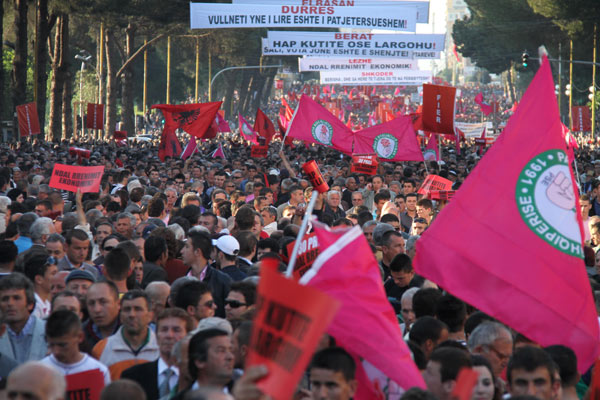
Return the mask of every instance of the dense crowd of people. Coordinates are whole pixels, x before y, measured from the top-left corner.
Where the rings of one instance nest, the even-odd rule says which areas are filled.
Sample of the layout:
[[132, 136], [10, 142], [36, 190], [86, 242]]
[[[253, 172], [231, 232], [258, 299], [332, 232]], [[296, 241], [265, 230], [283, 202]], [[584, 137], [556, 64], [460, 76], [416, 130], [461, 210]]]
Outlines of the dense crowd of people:
[[[159, 161], [155, 141], [135, 143], [125, 146], [93, 141], [51, 143], [27, 142], [0, 146], [0, 378], [7, 398], [67, 399], [65, 376], [96, 370], [102, 374], [102, 399], [265, 399], [255, 382], [270, 372], [263, 366], [245, 367], [257, 303], [260, 262], [264, 257], [277, 259], [283, 271], [289, 259], [288, 248], [295, 241], [313, 189], [301, 167], [307, 160], [317, 160], [330, 191], [319, 194], [313, 215], [330, 227], [360, 226], [377, 259], [383, 288], [398, 317], [399, 326], [429, 389], [409, 388], [403, 393], [384, 393], [386, 398], [450, 400], [461, 368], [470, 366], [479, 374], [471, 398], [489, 400], [510, 396], [515, 399], [578, 399], [588, 390], [590, 375], [579, 376], [575, 352], [564, 346], [542, 347], [414, 273], [412, 265], [416, 243], [448, 201], [434, 201], [416, 193], [428, 173], [450, 179], [456, 191], [481, 157], [476, 144], [464, 141], [459, 155], [452, 144], [443, 146], [443, 162], [381, 163], [375, 176], [351, 173], [351, 159], [324, 147], [271, 143], [267, 158], [251, 158], [249, 147], [231, 135], [198, 144], [199, 152], [185, 160], [174, 158]], [[318, 346], [294, 399], [352, 399], [357, 388], [355, 360], [342, 348], [335, 346], [335, 338], [325, 337]], [[586, 224], [586, 264], [592, 289], [600, 287], [600, 193], [600, 165], [594, 144], [580, 136], [577, 157], [583, 217]], [[48, 186], [55, 163], [105, 166], [98, 193], [65, 192]], [[90, 149], [89, 159], [68, 151], [71, 145]], [[220, 142], [226, 158], [214, 158], [209, 155]], [[355, 118], [363, 121], [369, 117], [358, 105]], [[152, 129], [159, 129], [159, 120], [153, 116]]]

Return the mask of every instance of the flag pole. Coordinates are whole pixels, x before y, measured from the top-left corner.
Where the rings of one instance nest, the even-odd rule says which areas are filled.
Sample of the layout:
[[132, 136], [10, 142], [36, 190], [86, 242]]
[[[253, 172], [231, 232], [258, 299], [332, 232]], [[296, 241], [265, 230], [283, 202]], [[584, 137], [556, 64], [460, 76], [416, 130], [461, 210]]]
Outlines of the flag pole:
[[300, 106], [300, 101], [299, 101], [297, 106], [292, 117], [291, 121], [290, 121], [286, 130], [286, 132], [282, 140], [280, 149], [278, 153], [282, 151], [283, 149], [284, 144], [290, 129], [295, 118], [298, 110]]
[[295, 242], [293, 249], [291, 257], [290, 255], [288, 266], [286, 272], [285, 276], [291, 279], [294, 268], [296, 261], [297, 256], [302, 239], [306, 232], [309, 220], [315, 205], [317, 199], [319, 194], [318, 190], [315, 188], [313, 188], [310, 201], [305, 211], [304, 217]]

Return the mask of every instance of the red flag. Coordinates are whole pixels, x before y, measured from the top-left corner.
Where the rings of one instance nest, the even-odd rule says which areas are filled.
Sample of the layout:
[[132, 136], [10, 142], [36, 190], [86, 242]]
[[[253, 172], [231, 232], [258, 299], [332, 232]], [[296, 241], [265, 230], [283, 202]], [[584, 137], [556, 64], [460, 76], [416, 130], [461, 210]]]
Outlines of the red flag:
[[287, 122], [291, 121], [292, 118], [294, 113], [293, 109], [292, 109], [284, 98], [282, 98], [281, 101], [282, 105], [285, 109], [284, 115]]
[[213, 158], [217, 158], [226, 159], [226, 157], [221, 143], [219, 143], [218, 147], [211, 153], [211, 157]]
[[323, 107], [319, 105], [307, 96], [302, 96], [298, 107], [288, 129], [288, 136], [294, 138], [308, 142], [320, 144], [330, 147], [347, 154], [352, 154], [353, 132], [349, 129], [338, 119]]
[[410, 116], [402, 116], [391, 121], [355, 132], [354, 152], [360, 154], [370, 153], [375, 152], [379, 158], [394, 161], [423, 161], [423, 155], [419, 146]]
[[128, 136], [126, 131], [116, 131], [118, 130], [114, 131], [114, 136], [113, 136], [115, 140], [126, 140]]
[[94, 129], [103, 130], [104, 128], [104, 104], [99, 104], [87, 103], [87, 109], [86, 128], [90, 129]]
[[494, 317], [543, 346], [562, 343], [576, 351], [579, 371], [585, 371], [599, 355], [599, 329], [595, 306], [583, 260], [581, 215], [574, 177], [568, 162], [549, 61], [545, 56], [540, 68], [523, 97], [517, 110], [496, 142], [463, 183], [451, 202], [441, 212], [416, 245], [415, 270], [461, 299]]
[[218, 131], [224, 133], [231, 132], [231, 130], [229, 124], [225, 119], [223, 110], [219, 110], [216, 115], [216, 122], [218, 127]]
[[423, 103], [422, 114], [423, 130], [435, 133], [444, 133], [454, 135], [454, 116], [456, 92], [456, 88], [447, 86], [423, 84]]
[[401, 92], [400, 87], [397, 87], [394, 92], [393, 96], [396, 97], [400, 96]]
[[241, 114], [238, 114], [239, 128], [239, 132], [240, 134], [244, 139], [249, 141], [254, 144], [258, 144], [257, 134], [252, 128], [250, 125]]
[[190, 135], [190, 138], [185, 148], [181, 154], [181, 159], [185, 160], [197, 152], [198, 152], [196, 139], [195, 136]]
[[458, 53], [456, 44], [454, 44], [453, 49], [453, 53], [458, 63], [459, 62], [460, 62], [459, 54]]
[[[199, 138], [208, 138], [214, 131], [216, 135], [217, 126], [215, 120], [216, 114], [223, 102], [213, 102], [211, 103], [185, 104], [176, 105], [158, 104], [151, 107], [153, 109], [160, 109], [165, 119], [165, 127], [168, 126], [174, 130], [181, 129], [190, 134]], [[214, 127], [210, 126], [214, 123]], [[180, 150], [177, 154], [181, 154]]]
[[41, 133], [36, 103], [32, 102], [32, 103], [23, 104], [16, 107], [19, 127], [20, 137], [29, 136]]
[[438, 136], [434, 134], [430, 134], [430, 136], [427, 145], [423, 154], [424, 161], [439, 161], [440, 159], [437, 137]]
[[259, 136], [264, 137], [267, 145], [272, 139], [276, 132], [275, 127], [273, 123], [259, 107], [256, 114], [254, 126], [253, 128], [255, 132], [257, 132]]
[[168, 125], [165, 123], [161, 137], [161, 141], [159, 145], [158, 156], [160, 160], [164, 162], [166, 157], [175, 157], [181, 154], [182, 151], [181, 146], [175, 132], [173, 125]]
[[425, 384], [421, 375], [413, 361], [409, 350], [403, 339], [396, 316], [385, 294], [378, 265], [360, 227], [330, 231], [322, 224], [313, 222], [319, 245], [322, 250], [309, 271], [301, 278], [300, 282], [321, 290], [343, 304], [328, 329], [328, 333], [335, 338], [337, 343], [351, 352], [363, 358], [404, 389], [417, 386], [425, 389]]
[[586, 106], [573, 106], [572, 109], [572, 125], [571, 130], [577, 132], [591, 132], [591, 125], [590, 108]]
[[479, 373], [474, 370], [470, 368], [462, 368], [459, 372], [457, 377], [455, 386], [452, 391], [451, 397], [460, 400], [471, 400], [473, 390], [477, 382]]
[[483, 95], [481, 92], [475, 97], [474, 102], [480, 106], [482, 112], [487, 116], [491, 113], [493, 112], [493, 107], [487, 103], [483, 102]]

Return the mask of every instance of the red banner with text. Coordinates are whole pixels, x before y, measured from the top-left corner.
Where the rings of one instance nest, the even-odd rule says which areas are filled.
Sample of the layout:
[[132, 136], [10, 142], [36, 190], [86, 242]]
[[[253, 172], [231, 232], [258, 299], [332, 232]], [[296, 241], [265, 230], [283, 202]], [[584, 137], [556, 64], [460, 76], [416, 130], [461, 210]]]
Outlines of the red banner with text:
[[573, 106], [572, 109], [572, 124], [571, 131], [576, 132], [591, 132], [591, 121], [590, 108], [586, 106]]
[[363, 155], [355, 154], [352, 158], [351, 172], [369, 175], [375, 175], [378, 167], [378, 163], [377, 156], [374, 154]]
[[36, 104], [32, 102], [32, 103], [23, 104], [16, 107], [19, 127], [20, 136], [23, 137], [35, 135], [41, 133], [39, 120], [37, 111]]
[[443, 134], [449, 134], [454, 135], [454, 115], [456, 92], [456, 87], [434, 85], [428, 84], [423, 84], [423, 109], [422, 114], [423, 130], [434, 133]]
[[87, 110], [86, 129], [95, 129], [102, 130], [104, 125], [104, 104], [99, 104], [87, 103]]
[[55, 164], [50, 181], [49, 186], [53, 188], [75, 192], [80, 189], [82, 193], [91, 192], [98, 192], [100, 186], [100, 182], [104, 171], [104, 166], [97, 166], [85, 167], [59, 164]]

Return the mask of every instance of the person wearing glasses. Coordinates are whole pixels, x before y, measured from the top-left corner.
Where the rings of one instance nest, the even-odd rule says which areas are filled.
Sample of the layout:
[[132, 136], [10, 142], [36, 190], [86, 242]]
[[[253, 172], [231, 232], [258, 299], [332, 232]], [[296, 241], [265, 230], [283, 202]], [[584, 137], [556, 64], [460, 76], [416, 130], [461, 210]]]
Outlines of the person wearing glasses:
[[513, 351], [513, 338], [509, 329], [500, 323], [488, 321], [480, 324], [469, 336], [467, 344], [469, 349], [472, 354], [478, 354], [486, 358], [490, 363], [492, 367], [494, 375], [498, 377], [497, 384], [501, 386], [502, 392], [506, 383], [501, 382], [501, 374], [506, 367]]
[[33, 315], [41, 319], [45, 319], [49, 316], [51, 309], [51, 286], [52, 278], [58, 273], [57, 260], [42, 250], [31, 254], [25, 259], [24, 270], [25, 275], [30, 279], [34, 286], [35, 306], [33, 311]]
[[251, 282], [244, 281], [240, 282], [234, 282], [231, 287], [231, 289], [225, 301], [225, 305], [226, 319], [230, 321], [241, 318], [247, 312], [255, 309], [256, 293], [256, 285]]
[[215, 312], [217, 307], [209, 287], [206, 283], [197, 280], [193, 280], [185, 283], [177, 292], [175, 299], [175, 306], [184, 310], [194, 319], [194, 326], [197, 326], [199, 322], [203, 319], [215, 316]]

